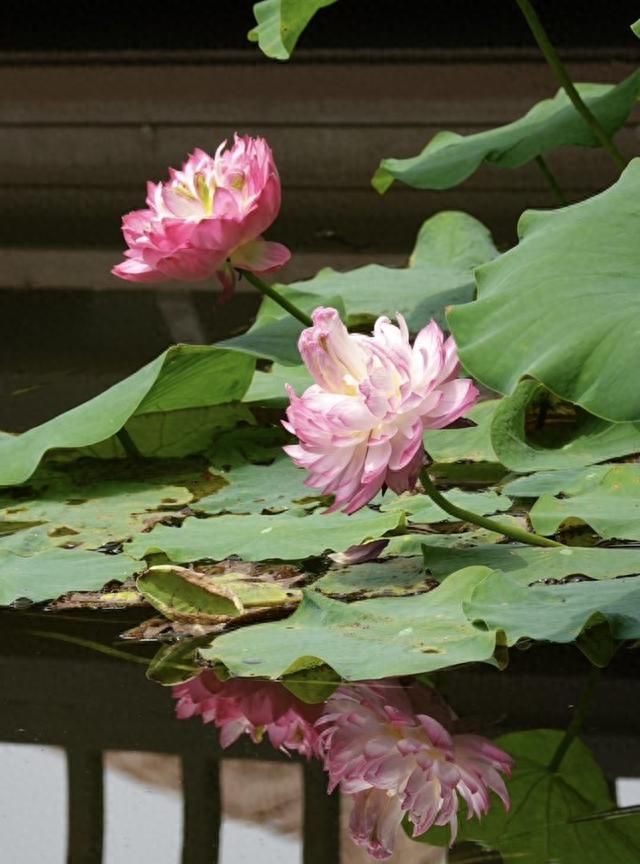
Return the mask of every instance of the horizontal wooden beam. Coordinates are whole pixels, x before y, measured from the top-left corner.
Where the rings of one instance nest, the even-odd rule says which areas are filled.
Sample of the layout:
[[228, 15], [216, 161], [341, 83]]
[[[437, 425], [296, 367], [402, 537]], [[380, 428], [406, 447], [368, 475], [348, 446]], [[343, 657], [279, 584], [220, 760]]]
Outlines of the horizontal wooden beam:
[[[531, 52], [510, 53], [478, 52], [471, 54], [404, 55], [408, 62], [356, 62], [352, 59], [318, 59], [302, 65], [261, 62], [250, 56], [239, 62], [189, 62], [188, 56], [180, 63], [161, 62], [132, 65], [123, 57], [110, 63], [97, 61], [78, 70], [82, 56], [67, 64], [45, 58], [39, 63], [19, 63], [0, 56], [0, 123], [134, 123], [289, 123], [293, 120], [314, 124], [371, 122], [375, 118], [390, 123], [469, 123], [492, 124], [509, 121], [537, 100], [551, 95], [558, 88], [545, 64]], [[600, 56], [592, 60], [568, 63], [574, 80], [616, 83], [637, 69], [637, 58], [617, 61]]]
[[[182, 292], [199, 292], [215, 294], [220, 290], [214, 279], [202, 282], [190, 283], [173, 282], [154, 285], [126, 282], [110, 274], [110, 269], [123, 258], [121, 249], [62, 249], [18, 248], [2, 249], [2, 264], [0, 268], [0, 289], [53, 290], [103, 290], [151, 293], [174, 294]], [[278, 281], [291, 282], [312, 277], [323, 267], [332, 267], [337, 270], [345, 271], [374, 262], [387, 266], [402, 266], [405, 262], [404, 256], [391, 253], [323, 252], [295, 254], [288, 265], [278, 275]], [[246, 280], [240, 279], [235, 290], [241, 294], [254, 294], [256, 290]]]

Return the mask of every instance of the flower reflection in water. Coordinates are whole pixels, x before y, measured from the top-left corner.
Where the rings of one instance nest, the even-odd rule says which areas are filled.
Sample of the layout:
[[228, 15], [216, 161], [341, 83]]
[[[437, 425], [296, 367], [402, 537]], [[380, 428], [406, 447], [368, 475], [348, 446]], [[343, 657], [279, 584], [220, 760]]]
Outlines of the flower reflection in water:
[[220, 743], [223, 748], [228, 747], [244, 734], [248, 734], [255, 743], [259, 743], [266, 733], [271, 745], [286, 752], [295, 751], [308, 758], [320, 755], [320, 741], [319, 732], [315, 725], [322, 713], [324, 706], [303, 703], [279, 683], [236, 678], [224, 682], [220, 681], [213, 671], [206, 670], [197, 677], [173, 688], [173, 696], [178, 699], [176, 710], [179, 720], [200, 715], [204, 723], [213, 723], [220, 731]]
[[322, 742], [325, 766], [330, 778], [330, 790], [339, 786], [342, 792], [355, 797], [350, 827], [354, 841], [365, 847], [374, 858], [385, 859], [392, 854], [396, 834], [405, 813], [413, 825], [415, 835], [422, 834], [434, 825], [449, 825], [453, 841], [457, 831], [457, 816], [460, 798], [466, 803], [469, 818], [483, 816], [490, 808], [490, 789], [498, 794], [506, 807], [510, 802], [500, 771], [509, 775], [512, 759], [482, 736], [451, 733], [446, 727], [454, 727], [455, 716], [433, 690], [417, 684], [405, 689], [398, 681], [340, 687], [329, 700], [319, 724], [323, 727]]
[[265, 735], [273, 746], [284, 751], [321, 759], [329, 776], [329, 793], [336, 788], [353, 800], [350, 827], [352, 839], [378, 861], [391, 857], [399, 827], [406, 814], [417, 836], [433, 826], [450, 826], [452, 842], [456, 836], [459, 805], [465, 803], [468, 818], [484, 816], [491, 806], [490, 791], [495, 792], [507, 809], [510, 801], [502, 775], [510, 775], [512, 759], [483, 736], [456, 733], [457, 717], [433, 689], [417, 683], [405, 686], [398, 680], [341, 685], [324, 705], [306, 705], [278, 683], [235, 678], [222, 683], [210, 669], [198, 677], [174, 688], [179, 719], [200, 715], [205, 723], [212, 722], [220, 731], [220, 746], [227, 747], [245, 733], [258, 743]]

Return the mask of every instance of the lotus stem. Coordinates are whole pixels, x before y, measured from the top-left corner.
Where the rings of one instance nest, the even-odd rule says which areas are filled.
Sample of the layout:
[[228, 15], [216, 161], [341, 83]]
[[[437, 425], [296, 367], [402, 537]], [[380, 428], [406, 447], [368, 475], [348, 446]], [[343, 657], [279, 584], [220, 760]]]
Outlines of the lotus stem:
[[561, 543], [525, 530], [469, 511], [454, 504], [438, 491], [430, 477], [426, 467], [421, 472], [420, 479], [426, 494], [443, 510], [461, 521], [477, 525], [493, 532], [498, 533], [525, 544], [542, 547], [563, 547]]
[[516, 0], [542, 53], [556, 78], [575, 108], [590, 128], [601, 145], [609, 154], [616, 164], [622, 171], [626, 166], [626, 160], [600, 122], [584, 102], [550, 40], [530, 0]]
[[116, 437], [120, 442], [127, 456], [136, 459], [141, 459], [141, 454], [132, 438], [125, 428], [124, 426], [116, 432]]
[[269, 297], [299, 321], [307, 327], [313, 326], [313, 322], [309, 316], [283, 296], [272, 286], [250, 271], [242, 271], [245, 278], [264, 295]]
[[567, 200], [555, 176], [549, 167], [545, 159], [540, 155], [538, 155], [535, 160], [541, 172], [544, 176], [548, 184], [555, 196], [561, 206], [567, 206], [569, 202]]

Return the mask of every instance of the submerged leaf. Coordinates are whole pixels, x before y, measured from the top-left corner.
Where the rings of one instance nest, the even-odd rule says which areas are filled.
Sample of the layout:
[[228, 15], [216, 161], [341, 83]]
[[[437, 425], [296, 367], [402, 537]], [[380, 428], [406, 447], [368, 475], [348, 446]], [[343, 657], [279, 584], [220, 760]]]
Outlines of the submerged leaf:
[[193, 638], [188, 638], [171, 645], [164, 646], [156, 653], [147, 670], [147, 678], [157, 683], [167, 686], [172, 686], [189, 680], [197, 676], [203, 670], [198, 658], [198, 648], [206, 643], [210, 636], [206, 635]]
[[[578, 739], [572, 742], [557, 770], [553, 771], [548, 768], [563, 738], [563, 732], [551, 730], [533, 730], [501, 736], [495, 743], [514, 758], [514, 772], [508, 785], [512, 806], [509, 811], [494, 805], [481, 821], [470, 820], [461, 825], [461, 839], [474, 840], [486, 847], [498, 850], [505, 864], [549, 864], [552, 860], [566, 864], [627, 864], [640, 858], [640, 815], [636, 813], [623, 818], [595, 818], [594, 814], [613, 810], [615, 806], [611, 798], [605, 777], [587, 747]], [[428, 832], [423, 838], [428, 842]]]

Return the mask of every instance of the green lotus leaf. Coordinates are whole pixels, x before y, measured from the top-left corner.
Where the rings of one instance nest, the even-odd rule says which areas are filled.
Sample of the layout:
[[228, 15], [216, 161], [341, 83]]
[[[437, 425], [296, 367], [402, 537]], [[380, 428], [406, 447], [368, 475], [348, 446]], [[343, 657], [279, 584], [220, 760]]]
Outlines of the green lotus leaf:
[[529, 379], [520, 382], [513, 394], [498, 401], [491, 425], [490, 438], [498, 460], [512, 470], [520, 472], [549, 469], [565, 469], [589, 465], [640, 451], [640, 423], [612, 423], [580, 411], [575, 421], [562, 416], [563, 405], [556, 409], [558, 423], [545, 421], [536, 442], [527, 434], [526, 427], [527, 412], [540, 403], [546, 411], [548, 392], [537, 382]]
[[123, 554], [117, 555], [107, 555], [80, 549], [46, 548], [38, 553], [27, 556], [17, 554], [0, 547], [0, 605], [8, 605], [21, 598], [26, 598], [34, 602], [53, 599], [69, 591], [92, 591], [100, 589], [107, 583], [113, 581], [123, 582], [141, 569], [140, 563]]
[[[444, 325], [444, 309], [448, 304], [469, 302], [475, 295], [474, 268], [496, 257], [497, 252], [487, 229], [470, 215], [460, 212], [442, 212], [428, 219], [421, 227], [407, 268], [394, 268], [372, 264], [344, 273], [324, 268], [313, 279], [278, 287], [282, 294], [309, 312], [317, 306], [336, 306], [336, 297], [342, 301], [348, 324], [372, 323], [381, 314], [393, 318], [398, 312], [406, 318], [410, 331], [418, 331], [433, 318]], [[248, 338], [269, 335], [269, 344], [256, 347], [256, 353], [287, 365], [301, 364], [295, 343], [301, 327], [292, 327], [290, 333], [276, 332], [275, 327], [285, 313], [267, 298], [263, 303], [255, 326], [243, 336], [221, 342], [221, 346], [248, 350]], [[273, 327], [273, 339], [268, 329]]]
[[248, 561], [260, 561], [269, 559], [298, 560], [322, 554], [328, 550], [342, 551], [353, 545], [380, 538], [405, 524], [403, 512], [381, 513], [366, 508], [353, 515], [315, 513], [307, 516], [304, 511], [290, 510], [275, 516], [249, 515], [226, 515], [205, 519], [187, 519], [179, 529], [159, 525], [149, 534], [139, 535], [126, 548], [126, 552], [137, 559], [156, 552], [163, 552], [173, 563], [184, 563], [203, 559], [220, 560], [235, 556]]
[[462, 548], [451, 547], [447, 548], [433, 542], [433, 536], [422, 536], [423, 565], [428, 576], [441, 581], [450, 573], [465, 567], [483, 565], [506, 574], [519, 586], [526, 587], [535, 583], [553, 582], [575, 577], [587, 577], [594, 580], [604, 580], [640, 574], [640, 550], [632, 548], [614, 549], [569, 547], [554, 547], [544, 548], [511, 544], [484, 544]]
[[537, 498], [547, 494], [552, 495], [571, 490], [575, 486], [581, 486], [586, 480], [595, 479], [602, 479], [611, 468], [610, 464], [603, 465], [591, 465], [581, 468], [573, 468], [538, 472], [511, 480], [502, 487], [502, 491], [511, 497], [518, 498]]
[[556, 585], [539, 585], [525, 586], [511, 574], [494, 571], [474, 591], [464, 605], [465, 612], [471, 621], [482, 622], [490, 629], [498, 629], [504, 633], [508, 645], [512, 645], [524, 638], [561, 643], [573, 642], [591, 623], [596, 615], [598, 621], [605, 619], [609, 624], [613, 637], [620, 640], [640, 638], [640, 580], [635, 576], [607, 580], [580, 582]]
[[[46, 523], [48, 537], [57, 539], [58, 545], [69, 541], [76, 547], [95, 548], [110, 542], [121, 541], [143, 530], [151, 521], [188, 504], [194, 496], [184, 487], [118, 480], [110, 481], [106, 480], [89, 485], [77, 484], [59, 477], [34, 498], [0, 496], [0, 519], [3, 525], [11, 524], [14, 520]], [[5, 545], [0, 539], [0, 550]]]
[[640, 324], [640, 249], [635, 241], [640, 225], [640, 213], [637, 204], [640, 188], [640, 158], [632, 161], [614, 186], [586, 201], [555, 211], [525, 213], [519, 222], [520, 245], [477, 270], [478, 300], [451, 310], [448, 319], [459, 348], [461, 360], [468, 372], [489, 388], [502, 393], [512, 393], [525, 375], [538, 380], [559, 398], [581, 406], [589, 413], [615, 422], [640, 420], [640, 389], [634, 384], [637, 361], [636, 335]]
[[[480, 820], [469, 820], [461, 823], [459, 839], [473, 841], [485, 848], [496, 850], [504, 864], [548, 864], [553, 861], [565, 864], [629, 864], [640, 857], [640, 816], [635, 808], [628, 812], [617, 810], [604, 775], [586, 746], [578, 739], [573, 740], [556, 771], [549, 767], [564, 737], [564, 732], [544, 729], [513, 733], [497, 738], [495, 743], [514, 758], [514, 770], [508, 785], [511, 801], [511, 808], [507, 812], [494, 797], [490, 811]], [[429, 844], [429, 831], [419, 839]]]
[[603, 476], [600, 472], [593, 472], [583, 478], [582, 482], [576, 482], [560, 497], [545, 494], [534, 505], [530, 513], [530, 519], [536, 531], [543, 534], [552, 534], [568, 519], [578, 520], [590, 526], [601, 537], [608, 539], [640, 540], [640, 464], [622, 464], [611, 467]]
[[[439, 190], [451, 188], [469, 178], [485, 161], [502, 168], [517, 168], [551, 150], [568, 145], [594, 147], [600, 144], [591, 129], [577, 112], [561, 88], [553, 98], [544, 100], [536, 104], [521, 118], [504, 126], [467, 136], [447, 131], [439, 132], [418, 156], [404, 159], [384, 158], [371, 181], [379, 192], [384, 193], [396, 179], [414, 188]], [[640, 73], [636, 72], [617, 85], [585, 83], [577, 85], [580, 95], [606, 131], [612, 135], [624, 125], [640, 93]]]
[[256, 370], [250, 386], [244, 397], [243, 402], [252, 403], [280, 408], [288, 405], [289, 400], [285, 388], [288, 383], [299, 395], [309, 386], [313, 383], [313, 379], [305, 366], [284, 366], [274, 363], [268, 372]]
[[258, 42], [260, 48], [266, 56], [280, 60], [289, 59], [301, 34], [317, 11], [336, 2], [336, 0], [262, 0], [254, 5], [253, 10], [257, 25], [248, 33], [248, 39], [253, 42]]
[[201, 499], [195, 506], [196, 510], [212, 515], [224, 513], [259, 513], [263, 511], [280, 512], [289, 509], [298, 502], [310, 500], [317, 504], [320, 499], [318, 491], [303, 485], [308, 473], [296, 467], [290, 459], [281, 453], [271, 465], [255, 465], [248, 463], [237, 467], [221, 476], [226, 484], [218, 491]]
[[218, 637], [210, 647], [201, 650], [201, 655], [209, 662], [222, 662], [232, 675], [279, 678], [291, 671], [314, 665], [321, 660], [345, 680], [375, 679], [398, 675], [424, 673], [473, 661], [493, 663], [496, 636], [495, 632], [474, 627], [462, 612], [463, 601], [490, 572], [487, 568], [473, 567], [455, 573], [433, 591], [417, 596], [371, 599], [348, 603], [330, 599], [313, 590], [306, 590], [301, 606], [287, 620], [257, 625]]
[[203, 449], [212, 439], [215, 432], [234, 425], [239, 420], [251, 421], [251, 416], [245, 406], [227, 404], [240, 400], [249, 386], [255, 363], [253, 358], [212, 347], [179, 345], [172, 347], [137, 372], [90, 400], [22, 434], [0, 438], [0, 486], [21, 484], [31, 476], [46, 453], [53, 450], [79, 450], [103, 458], [124, 456], [122, 444], [113, 436], [124, 427], [142, 455], [164, 457], [183, 456]]
[[[381, 510], [385, 512], [404, 511], [411, 523], [436, 523], [444, 521], [460, 521], [436, 505], [428, 495], [405, 493], [382, 503]], [[488, 515], [509, 510], [512, 503], [508, 497], [494, 491], [468, 492], [457, 489], [452, 489], [447, 492], [446, 496], [449, 501], [457, 506], [481, 515]]]
[[434, 462], [445, 463], [461, 461], [486, 462], [495, 463], [499, 461], [494, 451], [491, 439], [491, 426], [496, 410], [500, 404], [500, 400], [489, 400], [477, 404], [466, 414], [466, 419], [473, 421], [475, 425], [470, 427], [429, 430], [424, 435], [425, 448]]

